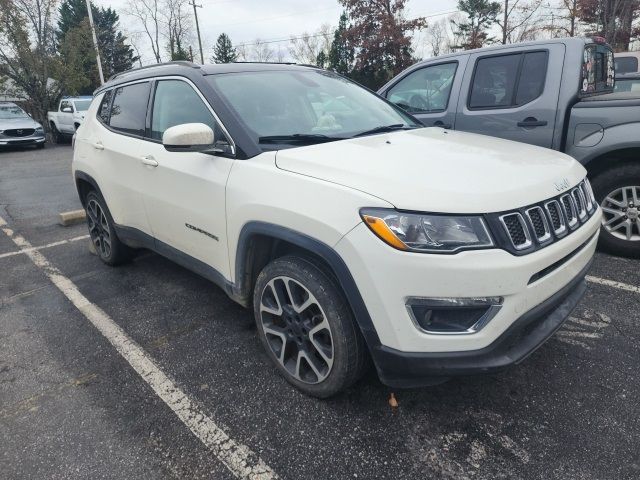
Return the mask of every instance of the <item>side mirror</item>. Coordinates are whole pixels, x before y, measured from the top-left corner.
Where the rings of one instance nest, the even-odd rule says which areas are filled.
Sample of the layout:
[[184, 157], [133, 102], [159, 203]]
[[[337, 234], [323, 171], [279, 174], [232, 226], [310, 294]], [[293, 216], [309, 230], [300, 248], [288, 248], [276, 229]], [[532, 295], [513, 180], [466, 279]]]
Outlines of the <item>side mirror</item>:
[[61, 112], [66, 113], [73, 113], [73, 111], [71, 107], [63, 107], [61, 110]]
[[163, 135], [163, 144], [166, 150], [174, 152], [203, 152], [212, 150], [215, 140], [213, 131], [208, 125], [201, 123], [187, 123], [168, 128]]

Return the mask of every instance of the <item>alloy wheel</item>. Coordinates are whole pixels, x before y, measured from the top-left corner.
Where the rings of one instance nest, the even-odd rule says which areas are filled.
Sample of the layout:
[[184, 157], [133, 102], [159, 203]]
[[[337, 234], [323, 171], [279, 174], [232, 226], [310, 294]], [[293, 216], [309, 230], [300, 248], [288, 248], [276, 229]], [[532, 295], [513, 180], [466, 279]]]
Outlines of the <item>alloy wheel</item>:
[[603, 227], [612, 235], [623, 240], [630, 241], [640, 241], [640, 186], [626, 186], [615, 190], [608, 194], [602, 202], [601, 206], [604, 213], [602, 223]]
[[87, 218], [90, 236], [98, 254], [103, 258], [109, 258], [112, 249], [110, 229], [107, 218], [103, 209], [95, 199], [90, 199], [87, 205]]
[[334, 347], [331, 329], [324, 311], [312, 293], [298, 281], [286, 276], [278, 276], [269, 281], [261, 293], [260, 314], [261, 325], [269, 347], [279, 363], [296, 380], [309, 384], [317, 384], [326, 379], [332, 369], [334, 357]]

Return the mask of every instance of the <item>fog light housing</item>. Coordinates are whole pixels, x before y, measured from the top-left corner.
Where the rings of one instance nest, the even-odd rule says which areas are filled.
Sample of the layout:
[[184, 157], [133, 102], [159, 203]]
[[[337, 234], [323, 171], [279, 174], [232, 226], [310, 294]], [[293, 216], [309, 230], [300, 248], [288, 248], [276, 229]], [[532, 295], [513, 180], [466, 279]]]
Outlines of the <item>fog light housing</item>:
[[495, 316], [502, 306], [503, 297], [446, 298], [428, 298], [412, 297], [407, 299], [406, 304], [410, 315], [416, 327], [423, 332], [431, 334], [472, 334], [481, 330]]

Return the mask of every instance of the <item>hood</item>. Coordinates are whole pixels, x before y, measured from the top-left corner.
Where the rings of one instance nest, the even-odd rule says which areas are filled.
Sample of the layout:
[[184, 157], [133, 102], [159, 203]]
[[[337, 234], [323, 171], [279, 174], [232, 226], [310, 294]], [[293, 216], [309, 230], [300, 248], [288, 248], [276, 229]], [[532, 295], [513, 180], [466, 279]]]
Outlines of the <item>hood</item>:
[[24, 129], [37, 128], [42, 126], [30, 117], [23, 117], [25, 118], [4, 119], [0, 119], [0, 130], [15, 129]]
[[585, 177], [587, 171], [572, 158], [564, 154], [548, 149], [482, 135], [444, 130], [440, 128], [422, 128], [283, 150], [277, 152], [276, 163], [279, 168], [353, 188], [385, 200], [399, 209], [448, 213], [480, 213], [499, 212], [532, 204], [559, 194], [566, 184], [573, 186]]

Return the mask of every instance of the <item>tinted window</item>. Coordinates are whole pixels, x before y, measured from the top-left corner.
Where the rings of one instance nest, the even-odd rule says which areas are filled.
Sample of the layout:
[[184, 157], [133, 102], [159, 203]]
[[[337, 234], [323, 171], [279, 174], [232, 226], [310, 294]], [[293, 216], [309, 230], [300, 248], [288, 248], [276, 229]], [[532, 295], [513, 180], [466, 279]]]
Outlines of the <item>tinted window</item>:
[[638, 72], [638, 59], [634, 57], [622, 57], [618, 58], [615, 58], [615, 73], [629, 73], [634, 72], [632, 73]]
[[640, 78], [636, 78], [632, 79], [616, 79], [614, 91], [617, 92], [640, 92]]
[[110, 90], [105, 93], [102, 100], [98, 111], [98, 115], [102, 122], [107, 125], [109, 124], [109, 109], [113, 91]]
[[154, 139], [161, 140], [166, 129], [178, 125], [188, 123], [203, 123], [210, 126], [214, 131], [217, 141], [223, 140], [224, 136], [213, 115], [200, 97], [189, 84], [178, 80], [167, 80], [158, 82], [153, 104], [151, 135]]
[[469, 105], [470, 108], [506, 108], [525, 104], [540, 96], [544, 88], [548, 56], [547, 52], [532, 52], [524, 54], [515, 54], [485, 58], [478, 60], [474, 76]]
[[121, 87], [115, 89], [109, 124], [111, 127], [124, 133], [143, 136], [145, 129], [145, 122], [150, 84], [148, 83], [140, 83]]
[[457, 66], [457, 63], [449, 63], [422, 68], [411, 73], [391, 88], [387, 95], [388, 99], [402, 108], [412, 113], [418, 113], [442, 111], [446, 109], [448, 102]]
[[532, 52], [524, 55], [521, 73], [516, 96], [516, 105], [523, 105], [533, 100], [542, 94], [544, 87], [547, 68], [547, 52]]

